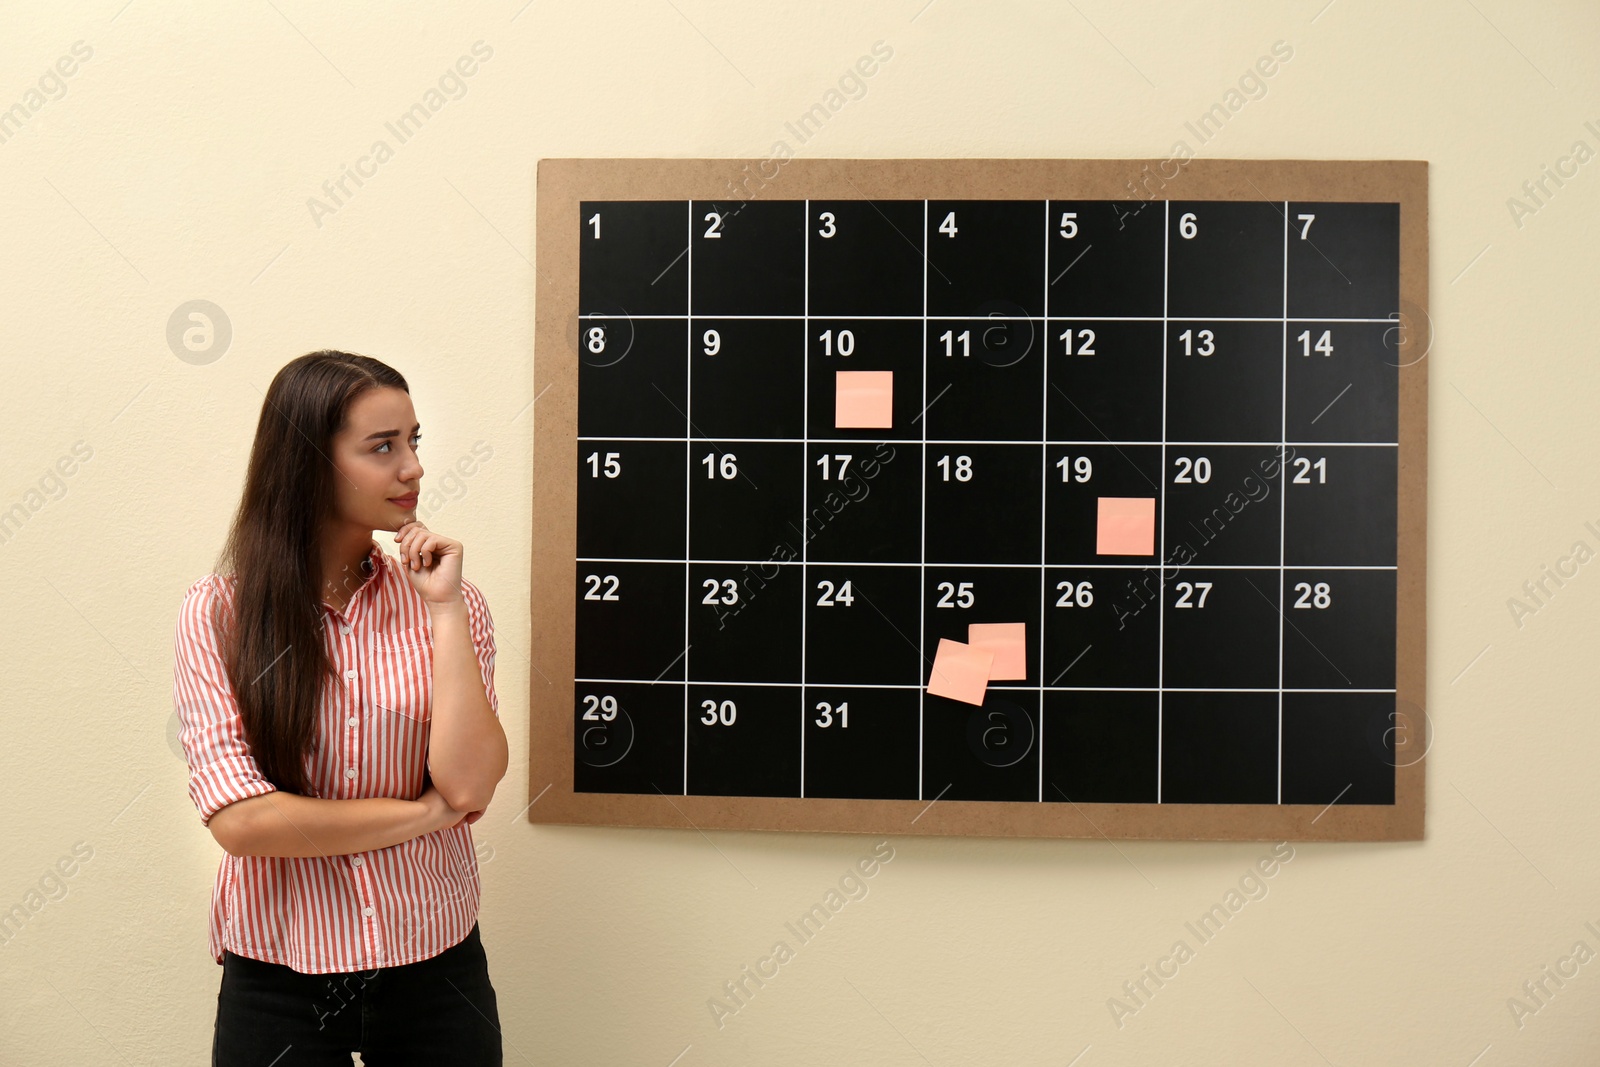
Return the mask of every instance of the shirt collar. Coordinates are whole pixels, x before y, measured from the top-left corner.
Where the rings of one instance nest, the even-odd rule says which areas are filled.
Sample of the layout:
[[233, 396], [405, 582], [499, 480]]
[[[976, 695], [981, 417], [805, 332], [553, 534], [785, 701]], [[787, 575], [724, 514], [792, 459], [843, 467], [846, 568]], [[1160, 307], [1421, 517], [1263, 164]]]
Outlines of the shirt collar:
[[384, 554], [377, 542], [372, 540], [366, 558], [372, 564], [372, 573], [364, 579], [344, 605], [342, 614], [354, 621], [366, 599], [362, 596], [383, 580], [388, 568], [389, 557]]

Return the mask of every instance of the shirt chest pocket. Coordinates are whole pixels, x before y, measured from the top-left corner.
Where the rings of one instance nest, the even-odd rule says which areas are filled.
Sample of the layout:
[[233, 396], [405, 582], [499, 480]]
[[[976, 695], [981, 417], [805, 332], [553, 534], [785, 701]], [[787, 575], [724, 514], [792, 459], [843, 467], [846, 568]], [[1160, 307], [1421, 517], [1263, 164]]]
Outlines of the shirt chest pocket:
[[431, 714], [433, 661], [431, 628], [423, 626], [389, 633], [378, 632], [373, 635], [373, 645], [371, 698], [376, 711], [390, 713], [414, 720], [428, 720]]

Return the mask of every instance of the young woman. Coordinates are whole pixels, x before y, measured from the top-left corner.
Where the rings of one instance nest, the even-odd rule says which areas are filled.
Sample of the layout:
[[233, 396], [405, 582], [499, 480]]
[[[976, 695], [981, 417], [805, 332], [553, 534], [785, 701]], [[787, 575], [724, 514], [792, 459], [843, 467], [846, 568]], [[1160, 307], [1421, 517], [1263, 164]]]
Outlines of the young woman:
[[[276, 374], [262, 406], [240, 503], [215, 573], [194, 582], [183, 601], [176, 633], [174, 694], [189, 771], [189, 795], [224, 852], [212, 894], [209, 949], [222, 968], [212, 1064], [502, 1064], [497, 1004], [476, 922], [481, 885], [469, 827], [484, 811], [509, 761], [493, 680], [495, 649], [492, 618], [482, 593], [462, 576], [463, 545], [426, 528], [414, 518], [423, 471], [418, 455], [419, 428], [404, 377], [377, 359], [326, 350], [295, 358]], [[371, 536], [374, 530], [394, 531], [398, 558], [385, 554]]]

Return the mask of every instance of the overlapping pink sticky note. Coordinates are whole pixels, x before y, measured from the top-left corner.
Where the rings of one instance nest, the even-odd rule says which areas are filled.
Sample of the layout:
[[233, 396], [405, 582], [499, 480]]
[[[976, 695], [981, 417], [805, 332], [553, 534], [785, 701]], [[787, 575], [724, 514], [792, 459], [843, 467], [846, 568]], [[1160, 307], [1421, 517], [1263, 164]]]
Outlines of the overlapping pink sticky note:
[[836, 403], [835, 428], [892, 428], [893, 371], [836, 371]]
[[1096, 553], [1101, 554], [1134, 555], [1150, 555], [1154, 554], [1155, 524], [1155, 498], [1099, 497], [1098, 502], [1097, 541]]
[[926, 692], [930, 694], [978, 705], [983, 703], [994, 655], [989, 651], [946, 638], [940, 638]]
[[992, 653], [993, 659], [988, 676], [989, 680], [1025, 680], [1027, 676], [1026, 623], [969, 623], [968, 645]]

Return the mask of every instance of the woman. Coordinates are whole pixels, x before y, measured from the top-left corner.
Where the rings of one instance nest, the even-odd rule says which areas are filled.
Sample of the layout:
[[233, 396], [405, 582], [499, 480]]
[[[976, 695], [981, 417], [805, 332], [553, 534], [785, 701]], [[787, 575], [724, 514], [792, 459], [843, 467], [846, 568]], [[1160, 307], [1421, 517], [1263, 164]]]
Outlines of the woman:
[[[509, 759], [493, 682], [493, 622], [482, 593], [462, 576], [463, 545], [427, 529], [414, 518], [420, 483], [419, 430], [405, 379], [372, 358], [323, 350], [294, 359], [276, 374], [262, 406], [242, 496], [217, 569], [188, 588], [176, 633], [174, 694], [189, 771], [189, 792], [202, 820], [225, 851], [212, 894], [209, 948], [222, 969], [213, 1050], [213, 1064], [501, 1064], [497, 1002], [476, 921], [481, 886], [469, 828], [487, 806]], [[372, 531], [395, 531], [398, 559], [382, 552]]]

